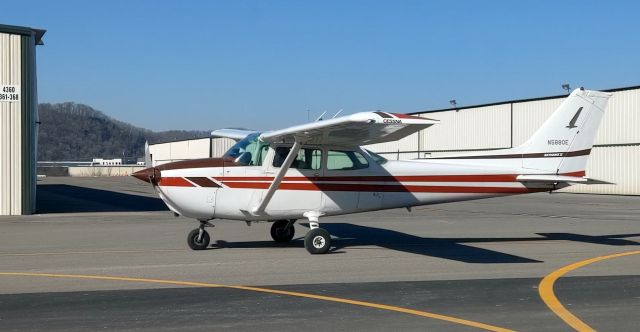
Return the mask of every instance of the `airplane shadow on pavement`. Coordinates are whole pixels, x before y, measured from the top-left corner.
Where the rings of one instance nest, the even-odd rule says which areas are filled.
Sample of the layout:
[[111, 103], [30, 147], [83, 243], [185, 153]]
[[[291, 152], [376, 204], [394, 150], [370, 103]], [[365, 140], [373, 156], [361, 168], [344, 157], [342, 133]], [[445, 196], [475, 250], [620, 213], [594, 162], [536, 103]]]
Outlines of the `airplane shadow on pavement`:
[[[410, 253], [470, 263], [486, 264], [491, 263], [541, 263], [541, 261], [484, 248], [477, 247], [471, 244], [510, 242], [565, 241], [572, 241], [606, 245], [623, 246], [639, 246], [639, 243], [624, 238], [640, 236], [640, 234], [623, 234], [595, 236], [567, 233], [538, 233], [538, 237], [486, 238], [434, 238], [417, 236], [387, 229], [344, 223], [325, 223], [321, 225], [334, 236], [330, 253], [342, 253], [344, 249], [363, 246], [375, 246]], [[277, 244], [272, 241], [238, 242], [228, 242], [220, 240], [211, 248], [248, 248], [291, 247], [303, 247], [303, 238], [300, 237], [287, 244]], [[300, 223], [300, 225], [308, 226], [308, 224]]]
[[37, 187], [36, 204], [36, 213], [66, 213], [89, 212], [125, 212], [148, 211], [163, 211], [168, 209], [162, 200], [156, 197], [132, 194], [63, 184], [39, 184]]

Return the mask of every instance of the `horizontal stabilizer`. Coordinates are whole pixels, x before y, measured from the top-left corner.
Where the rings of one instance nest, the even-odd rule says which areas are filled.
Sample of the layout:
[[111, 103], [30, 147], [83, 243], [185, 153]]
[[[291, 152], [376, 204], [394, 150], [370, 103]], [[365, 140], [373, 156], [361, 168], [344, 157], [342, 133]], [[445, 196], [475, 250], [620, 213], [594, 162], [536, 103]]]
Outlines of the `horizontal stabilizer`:
[[516, 180], [522, 182], [562, 183], [568, 183], [591, 184], [614, 184], [605, 181], [581, 177], [568, 176], [558, 175], [548, 174], [550, 175], [518, 175]]

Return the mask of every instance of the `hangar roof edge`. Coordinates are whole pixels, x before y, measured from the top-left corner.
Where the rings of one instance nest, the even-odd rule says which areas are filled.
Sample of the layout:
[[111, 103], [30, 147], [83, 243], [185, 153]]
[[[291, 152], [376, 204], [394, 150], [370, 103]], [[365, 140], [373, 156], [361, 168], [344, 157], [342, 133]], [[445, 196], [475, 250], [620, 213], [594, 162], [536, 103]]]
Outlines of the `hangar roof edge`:
[[0, 33], [4, 33], [21, 35], [28, 36], [34, 36], [36, 45], [44, 45], [42, 38], [47, 30], [28, 27], [20, 26], [8, 25], [0, 24]]
[[[441, 109], [428, 110], [406, 113], [412, 115], [438, 112], [460, 110], [492, 106], [508, 104], [545, 100], [560, 98], [564, 98], [568, 96], [568, 94], [561, 94], [563, 95], [558, 95], [541, 97], [521, 99], [508, 100], [504, 101], [473, 105], [460, 107], [456, 107]], [[640, 85], [636, 85], [634, 86], [630, 86], [610, 89], [600, 90], [598, 91], [609, 92], [614, 92], [630, 90], [640, 89]]]

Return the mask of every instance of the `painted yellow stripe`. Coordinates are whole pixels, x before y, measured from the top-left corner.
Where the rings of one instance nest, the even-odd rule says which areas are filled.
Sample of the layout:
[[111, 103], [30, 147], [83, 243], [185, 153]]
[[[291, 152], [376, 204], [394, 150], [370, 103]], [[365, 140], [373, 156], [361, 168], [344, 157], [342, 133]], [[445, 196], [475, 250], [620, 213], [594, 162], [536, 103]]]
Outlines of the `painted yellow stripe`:
[[42, 252], [20, 253], [0, 253], [0, 256], [38, 256], [61, 255], [79, 255], [102, 254], [111, 254], [134, 253], [139, 253], [162, 252], [173, 252], [184, 251], [184, 249], [160, 249], [156, 250], [115, 250], [93, 251], [79, 251], [57, 252]]
[[564, 321], [573, 328], [578, 331], [596, 331], [567, 310], [561, 303], [555, 295], [553, 288], [556, 281], [567, 273], [590, 264], [609, 259], [632, 255], [640, 254], [640, 251], [631, 251], [629, 252], [619, 253], [591, 258], [568, 265], [554, 271], [543, 278], [539, 285], [539, 294], [542, 299], [549, 308], [551, 310]]
[[505, 332], [514, 332], [508, 329], [455, 317], [400, 307], [374, 303], [347, 299], [328, 296], [318, 295], [257, 287], [226, 285], [207, 283], [179, 281], [158, 279], [135, 278], [111, 276], [83, 275], [18, 272], [0, 272], [0, 276], [16, 276], [39, 277], [62, 278], [118, 281], [149, 283], [216, 288], [225, 288], [257, 292], [299, 297], [366, 307], [397, 312], [445, 321], [490, 331]]

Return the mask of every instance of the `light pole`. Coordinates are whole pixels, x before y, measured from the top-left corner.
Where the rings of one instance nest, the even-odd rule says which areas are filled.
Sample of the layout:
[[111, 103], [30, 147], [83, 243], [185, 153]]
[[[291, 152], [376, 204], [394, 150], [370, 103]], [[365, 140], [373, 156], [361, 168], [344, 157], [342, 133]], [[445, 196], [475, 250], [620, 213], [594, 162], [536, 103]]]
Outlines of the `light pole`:
[[456, 112], [458, 111], [457, 108], [457, 103], [455, 99], [453, 99], [448, 102], [452, 105]]

